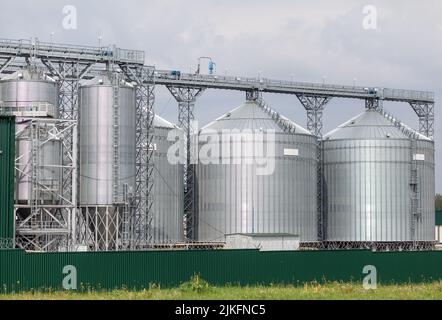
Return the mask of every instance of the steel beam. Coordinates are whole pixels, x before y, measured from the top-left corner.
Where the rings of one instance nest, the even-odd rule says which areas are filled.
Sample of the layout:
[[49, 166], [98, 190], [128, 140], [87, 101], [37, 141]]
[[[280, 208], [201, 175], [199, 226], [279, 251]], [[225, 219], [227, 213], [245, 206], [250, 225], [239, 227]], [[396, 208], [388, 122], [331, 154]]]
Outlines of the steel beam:
[[312, 96], [321, 96], [347, 98], [362, 99], [378, 98], [382, 100], [390, 101], [405, 102], [417, 101], [426, 102], [434, 102], [434, 92], [384, 88], [368, 88], [364, 87], [333, 84], [325, 84], [301, 82], [278, 80], [262, 78], [253, 78], [229, 76], [209, 75], [192, 74], [166, 70], [156, 70], [155, 83], [167, 86], [177, 86], [191, 88], [207, 88], [228, 90], [249, 91], [257, 90], [267, 93], [288, 94]]

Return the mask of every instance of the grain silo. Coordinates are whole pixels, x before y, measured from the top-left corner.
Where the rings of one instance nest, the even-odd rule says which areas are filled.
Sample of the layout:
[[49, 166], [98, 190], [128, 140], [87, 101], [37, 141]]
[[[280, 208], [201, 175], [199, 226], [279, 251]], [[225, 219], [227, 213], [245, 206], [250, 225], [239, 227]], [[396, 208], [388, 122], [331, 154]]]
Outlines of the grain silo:
[[196, 169], [196, 185], [198, 197], [198, 209], [197, 216], [199, 241], [224, 241], [227, 235], [243, 234], [250, 235], [294, 235], [304, 242], [317, 240], [317, 222], [316, 187], [317, 165], [316, 159], [317, 147], [316, 138], [300, 126], [278, 115], [255, 101], [250, 100], [212, 122], [200, 130], [199, 136], [200, 156]]
[[80, 204], [85, 222], [90, 229], [91, 235], [83, 238], [84, 244], [96, 250], [105, 250], [114, 249], [121, 244], [123, 223], [128, 215], [130, 210], [128, 200], [135, 190], [135, 144], [136, 140], [135, 123], [135, 89], [126, 83], [113, 79], [106, 75], [101, 75], [82, 83], [79, 92], [79, 130], [80, 168]]
[[[60, 141], [51, 134], [44, 123], [44, 119], [57, 118], [58, 112], [58, 89], [56, 83], [46, 78], [42, 73], [28, 69], [22, 69], [2, 78], [0, 82], [0, 100], [2, 108], [7, 113], [16, 114], [16, 164], [17, 168], [16, 177], [15, 197], [16, 203], [21, 206], [18, 210], [18, 215], [25, 216], [29, 214], [31, 201], [36, 198], [41, 203], [46, 205], [57, 201], [56, 194], [60, 194], [61, 166], [61, 154]], [[33, 177], [39, 178], [33, 182]], [[38, 184], [38, 194], [36, 189]], [[40, 121], [39, 125], [35, 124]]]
[[434, 144], [432, 140], [407, 127], [384, 112], [373, 109], [369, 109], [324, 136], [323, 148], [324, 164], [325, 212], [327, 223], [327, 240], [333, 242], [386, 242], [390, 243], [414, 241], [426, 242], [434, 240]]
[[171, 163], [168, 159], [167, 154], [171, 147], [176, 141], [168, 141], [168, 134], [173, 130], [181, 130], [176, 126], [155, 114], [154, 123], [154, 171], [153, 175], [154, 187], [154, 204], [153, 216], [151, 224], [152, 238], [154, 243], [171, 243], [182, 242], [184, 238], [183, 223], [184, 199], [184, 179], [183, 164], [179, 163]]

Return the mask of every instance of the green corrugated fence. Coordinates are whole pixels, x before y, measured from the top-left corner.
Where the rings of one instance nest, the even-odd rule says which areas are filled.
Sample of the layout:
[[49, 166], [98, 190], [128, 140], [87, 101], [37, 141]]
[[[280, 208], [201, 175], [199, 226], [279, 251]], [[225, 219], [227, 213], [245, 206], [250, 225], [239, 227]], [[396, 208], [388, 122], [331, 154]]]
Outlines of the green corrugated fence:
[[27, 253], [21, 250], [2, 250], [0, 254], [0, 284], [5, 292], [47, 288], [62, 289], [62, 282], [66, 275], [71, 276], [71, 271], [63, 275], [64, 266], [73, 266], [76, 271], [77, 279], [76, 283], [79, 290], [90, 287], [96, 289], [112, 289], [116, 288], [143, 289], [154, 283], [164, 287], [174, 287], [188, 280], [195, 274], [200, 274], [202, 278], [215, 285], [238, 284], [243, 285], [272, 284], [300, 284], [313, 281], [361, 281], [365, 276], [362, 269], [368, 265], [376, 266], [378, 283], [426, 282], [442, 279], [442, 251], [412, 252], [383, 252], [376, 253], [366, 250], [314, 251], [295, 251], [263, 252], [256, 250], [221, 250], [117, 252], [53, 253]]
[[15, 117], [11, 116], [4, 116], [0, 115], [0, 246], [5, 243], [5, 239], [12, 239], [14, 236], [14, 219], [13, 215], [14, 197], [14, 175], [15, 153]]
[[435, 222], [436, 226], [441, 226], [442, 224], [442, 211], [436, 211], [435, 215], [436, 214]]

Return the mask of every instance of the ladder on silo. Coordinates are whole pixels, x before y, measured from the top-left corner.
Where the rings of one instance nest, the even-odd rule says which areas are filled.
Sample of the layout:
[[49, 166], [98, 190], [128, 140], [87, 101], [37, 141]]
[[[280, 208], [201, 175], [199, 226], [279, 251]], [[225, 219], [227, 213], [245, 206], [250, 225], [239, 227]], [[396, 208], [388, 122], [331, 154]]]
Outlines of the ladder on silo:
[[296, 132], [296, 127], [286, 118], [282, 116], [277, 112], [269, 106], [267, 104], [259, 93], [258, 94], [256, 100], [257, 103], [260, 108], [272, 118], [283, 131], [288, 133], [292, 133]]
[[124, 248], [128, 249], [132, 239], [132, 230], [131, 225], [132, 221], [131, 216], [132, 218], [133, 204], [133, 197], [132, 192], [129, 188], [126, 182], [123, 186], [123, 196], [122, 217], [121, 222], [122, 228], [121, 243]]
[[411, 239], [413, 242], [417, 240], [416, 237], [416, 229], [417, 221], [421, 218], [420, 197], [420, 188], [419, 184], [417, 163], [416, 154], [416, 139], [411, 139], [411, 148], [410, 179], [410, 194], [411, 192], [410, 201], [410, 223]]
[[113, 88], [113, 202], [116, 203], [118, 202], [119, 176], [119, 166], [120, 168], [119, 161], [120, 161], [119, 156], [119, 152], [120, 136], [119, 138], [120, 127], [119, 118], [120, 120], [119, 107], [119, 87], [117, 83]]
[[31, 228], [38, 228], [38, 215], [39, 195], [40, 197], [39, 188], [39, 183], [40, 179], [39, 174], [39, 151], [40, 147], [39, 143], [40, 139], [39, 134], [39, 124], [32, 121], [29, 126], [31, 145], [31, 161], [32, 165], [31, 170], [31, 192], [30, 196], [31, 214], [31, 218], [29, 222]]

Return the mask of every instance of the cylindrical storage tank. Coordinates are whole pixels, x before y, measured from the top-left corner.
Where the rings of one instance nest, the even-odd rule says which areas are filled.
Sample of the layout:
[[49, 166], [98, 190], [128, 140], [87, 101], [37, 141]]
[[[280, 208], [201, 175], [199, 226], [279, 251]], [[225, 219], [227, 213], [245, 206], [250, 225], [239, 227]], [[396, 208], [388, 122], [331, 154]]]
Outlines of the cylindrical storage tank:
[[[158, 243], [171, 243], [182, 242], [184, 239], [183, 222], [184, 200], [184, 175], [182, 163], [176, 163], [172, 160], [168, 159], [168, 152], [172, 152], [171, 148], [175, 142], [172, 138], [182, 135], [182, 130], [176, 126], [155, 114], [154, 123], [154, 155], [153, 159], [154, 167], [153, 177], [154, 185], [153, 207], [154, 206], [151, 228], [153, 235], [153, 242]], [[167, 139], [170, 132], [171, 136], [170, 140]], [[170, 131], [175, 130], [175, 132]]]
[[49, 79], [41, 73], [35, 72], [27, 69], [23, 69], [12, 74], [2, 77], [0, 84], [0, 100], [1, 104], [11, 109], [12, 112], [21, 112], [21, 116], [39, 117], [46, 116], [58, 118], [58, 87], [56, 82]]
[[199, 135], [199, 160], [196, 166], [196, 185], [198, 197], [198, 241], [224, 241], [227, 234], [287, 234], [299, 236], [300, 242], [317, 241], [317, 157], [317, 139], [300, 126], [286, 119], [295, 132], [290, 132], [280, 126], [269, 113], [254, 101], [248, 101], [224, 115], [200, 130]]
[[[135, 126], [136, 122], [135, 115], [135, 89], [127, 84], [119, 83], [114, 86], [108, 76], [103, 75], [83, 83], [80, 87], [79, 94], [79, 133], [80, 163], [80, 204], [88, 206], [105, 206], [123, 202], [123, 192], [125, 184], [134, 191], [135, 183], [135, 150], [136, 137]], [[114, 199], [114, 182], [117, 182], [116, 198]]]
[[[40, 119], [58, 117], [58, 88], [55, 82], [47, 79], [44, 75], [27, 69], [23, 69], [0, 79], [0, 106], [8, 109], [6, 111], [16, 115], [16, 152], [17, 164], [15, 198], [18, 204], [29, 204], [32, 190], [32, 158], [31, 127], [37, 128], [31, 125], [31, 120], [36, 121]], [[56, 201], [61, 185], [61, 171], [60, 167], [62, 159], [60, 141], [52, 137], [41, 122], [38, 126], [38, 153], [36, 162], [38, 166], [39, 200], [47, 204]]]
[[[405, 130], [395, 124], [390, 117], [374, 109], [369, 109], [324, 136], [323, 147], [324, 166], [325, 210], [327, 225], [326, 237], [328, 241], [378, 242], [429, 241], [434, 239], [434, 144], [432, 140], [410, 129]], [[417, 200], [417, 210], [412, 210], [411, 200], [415, 196]], [[413, 184], [417, 186], [417, 193], [411, 192]], [[413, 179], [413, 171], [417, 177]]]
[[128, 84], [116, 80], [112, 81], [107, 75], [101, 75], [82, 83], [79, 90], [79, 131], [80, 175], [79, 179], [80, 193], [80, 204], [85, 224], [89, 226], [91, 235], [86, 245], [91, 245], [93, 250], [114, 250], [120, 246], [123, 236], [123, 223], [128, 221], [129, 200], [130, 194], [134, 194], [135, 190], [136, 158], [136, 103], [135, 88]]

